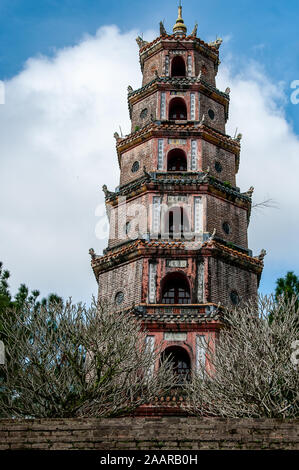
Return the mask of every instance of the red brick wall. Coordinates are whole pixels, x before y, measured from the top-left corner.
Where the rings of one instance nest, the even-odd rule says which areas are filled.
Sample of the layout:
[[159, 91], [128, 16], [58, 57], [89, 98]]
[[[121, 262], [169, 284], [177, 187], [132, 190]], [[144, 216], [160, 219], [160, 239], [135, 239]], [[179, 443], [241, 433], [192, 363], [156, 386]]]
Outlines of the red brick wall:
[[257, 275], [249, 270], [227, 263], [220, 259], [211, 258], [209, 260], [209, 296], [208, 301], [216, 303], [221, 302], [222, 305], [232, 306], [230, 295], [231, 291], [237, 291], [241, 302], [243, 300], [247, 301], [251, 296], [256, 296], [258, 287], [257, 282]]
[[48, 419], [26, 420], [0, 420], [0, 450], [16, 450], [29, 449], [52, 450], [88, 449], [101, 450], [150, 449], [177, 450], [202, 450], [206, 449], [215, 450], [238, 449], [248, 450], [253, 449], [273, 450], [277, 449], [286, 450], [299, 450], [299, 420], [243, 419], [202, 418], [192, 417], [175, 417], [147, 417], [103, 419]]
[[[208, 97], [201, 93], [200, 98], [200, 121], [204, 115], [204, 123], [220, 132], [225, 133], [225, 111], [223, 105]], [[209, 110], [213, 110], [215, 115], [213, 119], [208, 114]]]
[[[158, 108], [159, 96], [157, 92], [154, 93], [133, 104], [132, 107], [132, 112], [131, 131], [134, 132], [136, 127], [142, 128], [143, 127], [151, 122], [151, 114], [154, 120], [159, 118]], [[146, 117], [142, 118], [141, 113], [146, 107], [147, 113]]]
[[115, 267], [114, 269], [99, 275], [99, 287], [98, 291], [99, 297], [99, 301], [106, 305], [113, 307], [118, 307], [115, 304], [115, 297], [118, 291], [122, 291], [124, 294], [124, 301], [119, 307], [119, 309], [123, 309], [130, 307], [134, 304], [141, 304], [142, 280], [142, 272], [143, 260], [137, 260], [126, 264]]
[[[142, 235], [148, 232], [148, 222], [147, 218], [149, 203], [149, 196], [148, 193], [134, 198], [112, 207], [110, 215], [110, 220], [109, 249], [132, 239], [136, 239], [139, 233]], [[127, 234], [125, 232], [125, 226], [127, 222], [131, 222], [131, 228]]]
[[[210, 166], [210, 174], [221, 181], [225, 182], [229, 182], [232, 186], [236, 187], [236, 180], [235, 176], [236, 172], [235, 155], [216, 146], [206, 141], [202, 140], [202, 165], [205, 170]], [[220, 173], [216, 171], [215, 166], [216, 161], [220, 163], [222, 167], [222, 171]]]
[[[243, 248], [248, 248], [247, 233], [247, 210], [237, 206], [230, 202], [211, 195], [207, 195], [207, 204], [206, 215], [207, 219], [206, 232], [212, 233], [215, 227], [216, 229], [216, 236], [221, 238], [228, 242], [234, 243]], [[228, 223], [230, 227], [231, 232], [227, 235], [223, 229], [223, 225], [224, 221]]]
[[171, 77], [171, 64], [173, 59], [177, 54], [184, 58], [187, 71], [187, 56], [192, 55], [192, 76], [198, 76], [199, 72], [202, 71], [202, 78], [211, 85], [215, 86], [215, 71], [214, 62], [197, 51], [192, 50], [192, 44], [181, 42], [189, 48], [185, 50], [181, 47], [177, 48], [177, 44], [176, 40], [173, 44], [167, 43], [167, 49], [161, 50], [149, 56], [144, 60], [143, 79], [142, 86], [144, 86], [155, 78], [155, 72], [156, 70], [159, 76], [165, 76], [165, 70], [164, 66], [165, 62], [165, 56], [169, 55], [170, 59], [169, 68], [169, 74]]
[[[143, 167], [145, 166], [147, 171], [155, 171], [157, 168], [157, 139], [151, 139], [123, 153], [121, 157], [121, 163], [120, 184], [121, 186], [131, 182], [135, 180], [144, 175]], [[135, 161], [139, 161], [139, 170], [136, 172], [132, 172], [132, 166]]]

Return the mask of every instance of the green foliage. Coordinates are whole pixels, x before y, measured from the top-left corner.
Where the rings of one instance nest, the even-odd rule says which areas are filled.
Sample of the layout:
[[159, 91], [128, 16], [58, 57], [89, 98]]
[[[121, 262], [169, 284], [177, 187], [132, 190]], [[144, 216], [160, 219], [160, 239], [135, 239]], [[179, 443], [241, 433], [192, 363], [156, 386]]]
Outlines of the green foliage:
[[[275, 298], [278, 303], [280, 297], [284, 297], [287, 299], [297, 298], [296, 305], [297, 309], [299, 309], [299, 278], [295, 275], [293, 271], [289, 271], [284, 277], [277, 279], [276, 284], [275, 294]], [[273, 322], [274, 314], [272, 311], [269, 316], [269, 322], [271, 323]], [[283, 316], [283, 312], [279, 312], [279, 316]], [[298, 317], [298, 329], [299, 327], [299, 315]], [[276, 314], [278, 313], [276, 310]]]
[[[37, 315], [42, 307], [48, 309], [49, 313], [49, 320], [48, 325], [49, 329], [56, 327], [51, 320], [50, 313], [57, 305], [61, 307], [63, 306], [63, 299], [56, 294], [49, 294], [47, 298], [38, 299], [40, 293], [37, 289], [30, 292], [28, 288], [25, 284], [21, 284], [14, 298], [12, 296], [9, 289], [9, 282], [10, 275], [9, 271], [3, 269], [3, 263], [0, 261], [0, 340], [4, 342], [5, 350], [9, 352], [15, 341], [14, 335], [6, 336], [4, 330], [4, 325], [9, 321], [14, 327], [15, 337], [18, 333], [17, 328], [21, 321], [24, 320], [24, 311], [29, 308]], [[5, 368], [0, 368], [0, 402], [3, 397], [3, 385], [7, 378]], [[17, 373], [17, 366], [15, 369], [15, 373]], [[0, 418], [1, 416], [1, 409], [0, 411]]]
[[277, 279], [276, 283], [276, 287], [275, 294], [276, 300], [280, 295], [284, 295], [289, 299], [294, 295], [299, 296], [299, 278], [295, 275], [293, 271], [289, 271], [284, 278], [281, 278]]
[[[5, 270], [3, 270], [3, 264], [4, 263], [0, 262], [0, 315], [3, 310], [10, 306], [11, 302], [11, 296], [9, 291], [9, 287], [8, 280], [10, 276], [10, 275], [9, 271]], [[0, 324], [0, 330], [1, 328], [1, 322]]]

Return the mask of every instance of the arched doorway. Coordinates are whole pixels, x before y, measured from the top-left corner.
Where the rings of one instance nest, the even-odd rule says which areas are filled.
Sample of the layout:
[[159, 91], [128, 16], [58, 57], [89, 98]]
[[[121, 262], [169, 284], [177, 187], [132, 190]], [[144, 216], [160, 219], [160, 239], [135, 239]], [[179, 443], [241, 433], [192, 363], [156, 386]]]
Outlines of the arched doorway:
[[187, 161], [186, 156], [184, 151], [180, 149], [173, 149], [168, 153], [167, 164], [167, 171], [186, 171], [187, 169]]
[[185, 102], [183, 98], [175, 97], [177, 98], [173, 98], [170, 102], [169, 109], [169, 119], [172, 120], [186, 120], [187, 118], [187, 110]]
[[171, 68], [171, 76], [174, 77], [182, 77], [186, 76], [186, 67], [184, 59], [180, 56], [175, 56], [172, 61]]
[[189, 222], [188, 217], [186, 213], [182, 207], [178, 206], [174, 206], [167, 211], [164, 218], [164, 234], [169, 236], [170, 239], [177, 238], [185, 238], [185, 235], [190, 232]]
[[191, 365], [190, 357], [188, 353], [184, 348], [177, 346], [170, 346], [163, 351], [162, 355], [161, 360], [169, 359], [171, 361], [174, 373], [177, 377], [179, 383], [182, 384], [186, 381], [190, 381]]
[[186, 277], [183, 273], [171, 273], [166, 276], [162, 282], [162, 287], [161, 304], [190, 304], [191, 302], [190, 288], [189, 283]]

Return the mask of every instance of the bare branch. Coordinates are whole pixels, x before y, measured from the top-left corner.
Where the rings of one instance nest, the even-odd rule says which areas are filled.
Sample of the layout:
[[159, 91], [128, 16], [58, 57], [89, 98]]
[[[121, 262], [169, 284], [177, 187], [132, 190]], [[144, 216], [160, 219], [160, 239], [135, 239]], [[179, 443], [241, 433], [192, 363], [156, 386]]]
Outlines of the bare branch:
[[263, 201], [255, 203], [252, 204], [252, 208], [255, 209], [260, 210], [258, 209], [273, 208], [278, 209], [279, 207], [278, 203], [274, 200], [275, 199], [270, 198]]
[[232, 311], [226, 310], [223, 319], [226, 326], [220, 333], [214, 354], [210, 356], [210, 373], [207, 373], [204, 365], [200, 365], [200, 370], [194, 375], [191, 384], [186, 386], [188, 396], [187, 408], [195, 414], [237, 418], [246, 417], [293, 418], [299, 416], [299, 375], [298, 364], [292, 358], [292, 349], [299, 336], [299, 314], [297, 296], [291, 299], [281, 298], [277, 301], [272, 297], [262, 297]]
[[130, 412], [140, 405], [168, 392], [174, 384], [174, 378], [169, 363], [164, 362], [154, 374], [150, 373], [160, 354], [158, 349], [151, 350], [147, 345], [146, 332], [142, 330], [140, 323], [130, 314], [112, 312], [103, 306], [96, 306], [95, 301], [89, 310], [82, 305], [73, 305], [70, 301], [64, 306], [40, 307], [37, 311], [27, 304], [19, 314], [15, 311], [7, 312], [3, 319], [3, 341], [7, 344], [6, 355], [7, 360], [4, 368], [5, 380], [0, 391], [0, 409], [5, 417], [33, 417], [115, 416]]

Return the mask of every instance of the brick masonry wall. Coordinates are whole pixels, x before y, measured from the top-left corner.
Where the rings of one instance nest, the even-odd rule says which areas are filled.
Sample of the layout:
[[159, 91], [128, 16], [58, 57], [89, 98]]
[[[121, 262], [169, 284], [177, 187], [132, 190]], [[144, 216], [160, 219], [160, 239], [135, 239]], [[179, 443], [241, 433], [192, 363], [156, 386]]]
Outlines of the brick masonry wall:
[[[156, 92], [135, 103], [132, 107], [132, 117], [131, 132], [134, 132], [137, 125], [140, 129], [145, 126], [151, 122], [151, 115], [154, 120], [158, 118], [159, 115], [158, 110], [159, 94]], [[145, 113], [141, 114], [144, 109], [148, 111]]]
[[177, 450], [210, 450], [241, 449], [245, 450], [254, 449], [272, 450], [276, 449], [291, 450], [299, 450], [299, 420], [288, 421], [264, 419], [235, 419], [180, 417], [96, 419], [63, 419], [13, 420], [0, 420], [0, 450], [19, 450], [28, 449], [51, 450], [91, 449], [98, 450], [143, 450], [154, 449]]
[[230, 298], [231, 291], [237, 291], [240, 301], [247, 300], [251, 297], [256, 295], [258, 286], [257, 283], [257, 274], [246, 269], [226, 263], [225, 261], [215, 258], [209, 258], [209, 296], [208, 301], [216, 303], [221, 302], [223, 305], [230, 306], [232, 305]]
[[204, 80], [214, 86], [215, 86], [215, 75], [216, 75], [213, 61], [204, 56], [200, 53], [189, 48], [191, 45], [186, 42], [185, 44], [189, 50], [187, 51], [181, 47], [177, 49], [177, 40], [171, 46], [169, 42], [166, 49], [158, 51], [146, 59], [144, 63], [142, 87], [155, 78], [156, 70], [159, 76], [165, 76], [165, 56], [169, 54], [169, 76], [171, 76], [172, 61], [175, 56], [179, 55], [184, 58], [187, 67], [187, 56], [191, 54], [192, 60], [192, 76], [197, 76], [201, 70]]
[[[216, 130], [222, 132], [220, 133], [225, 133], [225, 113], [223, 105], [208, 97], [201, 93], [200, 98], [200, 114], [199, 118], [200, 120], [204, 117], [204, 123]], [[213, 118], [208, 114], [211, 109], [215, 113]]]
[[[219, 180], [225, 182], [229, 182], [232, 186], [236, 187], [236, 178], [235, 176], [236, 172], [235, 155], [220, 148], [206, 141], [202, 140], [202, 167], [205, 171], [210, 166], [210, 174]], [[220, 163], [222, 168], [221, 172], [216, 171], [215, 166], [216, 161]]]
[[143, 260], [137, 260], [126, 264], [118, 266], [109, 271], [99, 275], [99, 281], [98, 295], [99, 301], [103, 302], [104, 305], [110, 305], [115, 308], [115, 297], [118, 292], [123, 292], [125, 298], [119, 308], [123, 309], [128, 307], [135, 303], [137, 304], [141, 303], [142, 282], [142, 272]]
[[[238, 245], [243, 248], [248, 248], [247, 233], [247, 212], [244, 208], [239, 207], [228, 201], [208, 195], [207, 200], [206, 221], [207, 219], [206, 232], [212, 233], [215, 227], [216, 229], [216, 235], [224, 240]], [[227, 234], [222, 227], [225, 222], [229, 224], [230, 228], [230, 232]]]
[[[121, 162], [120, 185], [122, 186], [131, 182], [143, 176], [144, 174], [143, 168], [145, 167], [147, 172], [157, 170], [157, 139], [151, 139], [123, 153], [121, 157]], [[139, 169], [133, 173], [132, 167], [135, 162], [139, 162]]]

